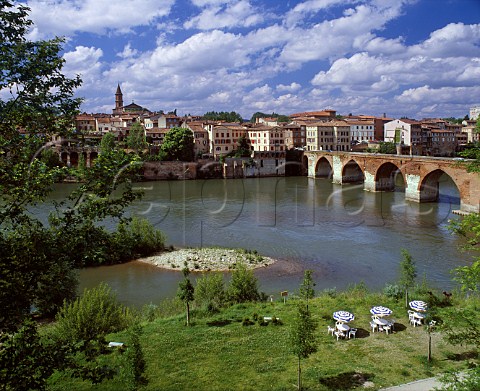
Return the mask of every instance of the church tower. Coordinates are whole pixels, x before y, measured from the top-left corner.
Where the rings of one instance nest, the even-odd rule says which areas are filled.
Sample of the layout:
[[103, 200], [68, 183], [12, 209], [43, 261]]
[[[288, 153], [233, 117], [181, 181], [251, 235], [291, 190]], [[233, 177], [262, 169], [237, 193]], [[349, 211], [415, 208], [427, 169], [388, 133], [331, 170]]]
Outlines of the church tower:
[[114, 113], [118, 114], [122, 112], [123, 110], [123, 94], [120, 87], [119, 83], [118, 82], [117, 89], [115, 95], [115, 106]]

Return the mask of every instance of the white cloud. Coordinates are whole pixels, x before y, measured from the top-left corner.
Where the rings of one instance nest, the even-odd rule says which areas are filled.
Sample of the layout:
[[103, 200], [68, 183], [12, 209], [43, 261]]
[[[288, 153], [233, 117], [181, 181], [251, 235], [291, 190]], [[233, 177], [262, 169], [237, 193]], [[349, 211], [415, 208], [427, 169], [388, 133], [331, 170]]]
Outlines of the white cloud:
[[67, 52], [62, 56], [65, 60], [64, 68], [64, 73], [69, 77], [73, 77], [80, 74], [83, 82], [81, 87], [85, 88], [94, 85], [100, 76], [102, 66], [101, 59], [103, 55], [103, 49], [91, 47], [77, 46], [74, 51]]
[[301, 85], [295, 82], [293, 82], [289, 85], [280, 84], [276, 86], [276, 90], [280, 92], [293, 92], [298, 91], [301, 87]]
[[109, 31], [124, 32], [130, 31], [132, 27], [147, 25], [157, 18], [168, 15], [175, 0], [130, 0], [119, 5], [117, 2], [109, 0], [85, 0], [81, 1], [67, 0], [30, 0], [25, 3], [31, 10], [30, 16], [35, 23], [35, 27], [32, 32], [32, 38], [37, 39], [59, 35], [72, 35], [77, 32], [91, 32], [99, 34], [104, 34]]
[[352, 3], [356, 0], [309, 0], [298, 4], [291, 10], [287, 14], [285, 20], [285, 24], [289, 27], [293, 27], [303, 20], [307, 16], [311, 16], [315, 15], [319, 11], [340, 4], [347, 4]]
[[136, 49], [132, 49], [130, 41], [126, 46], [125, 44], [123, 51], [118, 53], [117, 54], [118, 57], [125, 58], [125, 59], [134, 57], [138, 55], [138, 51]]
[[246, 27], [250, 27], [260, 23], [263, 19], [261, 15], [254, 9], [248, 0], [240, 0], [227, 2], [221, 1], [209, 1], [198, 2], [197, 6], [208, 6], [198, 15], [191, 18], [184, 23], [184, 27], [188, 29], [195, 28], [202, 30], [209, 30], [221, 28]]

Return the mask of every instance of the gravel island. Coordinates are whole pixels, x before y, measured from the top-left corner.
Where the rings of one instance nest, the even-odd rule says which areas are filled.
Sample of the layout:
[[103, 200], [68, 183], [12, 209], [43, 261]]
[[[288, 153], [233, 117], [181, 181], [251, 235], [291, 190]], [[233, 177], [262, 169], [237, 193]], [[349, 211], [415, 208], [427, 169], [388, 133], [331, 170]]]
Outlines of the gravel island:
[[176, 270], [182, 270], [187, 262], [187, 266], [192, 272], [199, 271], [227, 271], [233, 269], [236, 263], [242, 262], [250, 269], [265, 267], [275, 262], [273, 258], [262, 256], [255, 251], [239, 249], [213, 248], [186, 248], [182, 249], [175, 249], [171, 251], [165, 251], [149, 257], [138, 259], [138, 261], [149, 263], [165, 269]]

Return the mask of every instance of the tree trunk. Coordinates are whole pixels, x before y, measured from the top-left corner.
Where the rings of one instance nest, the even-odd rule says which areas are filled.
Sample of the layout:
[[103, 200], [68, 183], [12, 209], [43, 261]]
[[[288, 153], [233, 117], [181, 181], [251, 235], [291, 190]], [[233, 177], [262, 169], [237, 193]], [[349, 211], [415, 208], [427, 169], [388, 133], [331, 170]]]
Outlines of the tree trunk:
[[298, 390], [300, 391], [301, 389], [301, 367], [300, 362], [301, 364], [301, 359], [299, 355], [298, 358], [298, 377], [297, 382]]
[[186, 323], [188, 327], [190, 323], [189, 307], [189, 303], [187, 301], [186, 305], [187, 313], [187, 319]]
[[431, 360], [431, 335], [429, 332], [428, 337], [428, 354], [427, 361], [430, 362]]

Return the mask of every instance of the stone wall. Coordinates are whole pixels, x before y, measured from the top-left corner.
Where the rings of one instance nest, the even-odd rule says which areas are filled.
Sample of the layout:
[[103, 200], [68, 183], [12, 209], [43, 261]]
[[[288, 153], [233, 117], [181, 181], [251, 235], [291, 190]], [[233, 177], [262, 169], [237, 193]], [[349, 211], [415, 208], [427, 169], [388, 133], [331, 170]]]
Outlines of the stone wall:
[[189, 162], [169, 161], [163, 162], [145, 162], [143, 165], [143, 175], [145, 180], [161, 180], [184, 179], [197, 179], [197, 170], [198, 168], [197, 163]]

